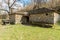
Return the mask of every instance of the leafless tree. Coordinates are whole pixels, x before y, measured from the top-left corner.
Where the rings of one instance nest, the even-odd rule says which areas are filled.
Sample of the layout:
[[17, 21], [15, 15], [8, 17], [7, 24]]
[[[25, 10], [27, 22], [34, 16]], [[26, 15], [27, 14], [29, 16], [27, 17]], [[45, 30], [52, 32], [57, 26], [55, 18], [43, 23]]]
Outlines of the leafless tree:
[[60, 0], [35, 0], [36, 4], [36, 7], [40, 8], [41, 7], [47, 7], [52, 8], [53, 7], [60, 6]]
[[[5, 11], [9, 14], [11, 14], [13, 12], [11, 11], [14, 4], [15, 4], [16, 0], [10, 1], [12, 0], [2, 0], [4, 1], [0, 2], [1, 5], [0, 6], [1, 7], [0, 10], [4, 10]], [[9, 10], [3, 9], [2, 6], [3, 2], [7, 5]], [[12, 2], [12, 3], [11, 4], [11, 2]]]
[[[25, 7], [25, 9], [22, 9], [26, 11], [27, 10], [31, 10], [37, 8], [45, 7], [49, 7], [50, 8], [55, 7], [60, 5], [60, 0], [30, 0], [33, 2], [31, 4]], [[17, 0], [13, 0], [12, 4], [10, 1], [12, 0], [3, 0], [8, 6], [9, 11], [5, 9], [0, 9], [3, 10], [4, 10], [8, 12], [9, 13], [11, 13], [12, 7], [15, 3], [16, 1]]]

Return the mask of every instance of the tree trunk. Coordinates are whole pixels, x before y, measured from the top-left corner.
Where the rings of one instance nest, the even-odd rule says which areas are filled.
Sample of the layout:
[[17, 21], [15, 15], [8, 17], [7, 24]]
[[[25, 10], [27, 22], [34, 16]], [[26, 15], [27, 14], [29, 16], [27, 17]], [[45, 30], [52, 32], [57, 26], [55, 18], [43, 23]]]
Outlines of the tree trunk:
[[12, 18], [12, 9], [10, 7], [9, 12], [9, 16], [10, 24], [15, 24], [15, 23]]

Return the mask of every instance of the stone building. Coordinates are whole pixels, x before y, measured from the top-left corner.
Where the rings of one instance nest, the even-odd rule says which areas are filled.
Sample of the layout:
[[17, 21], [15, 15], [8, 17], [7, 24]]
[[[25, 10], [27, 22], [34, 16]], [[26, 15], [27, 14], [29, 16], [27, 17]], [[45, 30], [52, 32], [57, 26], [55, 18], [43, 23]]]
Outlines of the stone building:
[[[25, 20], [26, 19], [23, 17], [27, 16], [27, 12], [14, 12], [16, 13], [9, 14], [10, 22], [13, 23], [18, 24], [23, 23], [21, 22]], [[23, 20], [23, 19], [24, 19], [24, 20]]]
[[22, 16], [20, 14], [14, 13], [9, 15], [10, 23], [12, 23], [16, 24], [20, 23], [21, 18]]
[[[33, 10], [28, 13], [30, 13], [29, 20], [31, 22], [35, 24], [55, 24], [57, 21], [59, 17], [58, 16], [60, 15], [53, 10], [48, 9], [44, 8], [39, 9]], [[57, 15], [57, 16], [56, 17], [56, 15]], [[56, 19], [57, 19], [57, 20], [56, 21]]]
[[31, 10], [26, 12], [18, 12], [11, 14], [10, 15], [10, 21], [16, 23], [14, 24], [20, 23], [24, 23], [24, 24], [28, 23], [37, 24], [41, 24], [39, 25], [44, 24], [55, 24], [59, 18], [59, 14], [53, 10], [48, 9], [44, 8], [40, 8], [42, 9]]

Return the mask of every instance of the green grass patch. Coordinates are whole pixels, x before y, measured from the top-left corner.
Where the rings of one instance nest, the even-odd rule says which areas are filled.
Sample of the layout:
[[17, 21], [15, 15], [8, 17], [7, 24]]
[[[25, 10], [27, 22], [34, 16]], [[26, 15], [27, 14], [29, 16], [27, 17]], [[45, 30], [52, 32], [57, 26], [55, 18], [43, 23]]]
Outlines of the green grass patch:
[[0, 40], [60, 40], [60, 25], [55, 25], [54, 28], [46, 28], [35, 26], [30, 26], [18, 24], [14, 25], [4, 25], [6, 26], [2, 25], [4, 26], [0, 25]]

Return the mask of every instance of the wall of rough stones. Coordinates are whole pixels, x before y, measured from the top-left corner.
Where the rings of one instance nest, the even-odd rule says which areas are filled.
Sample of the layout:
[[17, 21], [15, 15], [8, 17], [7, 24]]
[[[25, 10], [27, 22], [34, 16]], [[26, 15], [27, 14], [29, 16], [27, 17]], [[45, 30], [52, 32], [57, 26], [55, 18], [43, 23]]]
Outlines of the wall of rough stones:
[[15, 24], [17, 24], [21, 23], [22, 15], [17, 15], [19, 14], [15, 15]]
[[41, 13], [39, 14], [32, 14], [29, 16], [29, 20], [32, 22], [36, 22], [45, 23], [54, 23], [54, 13]]

